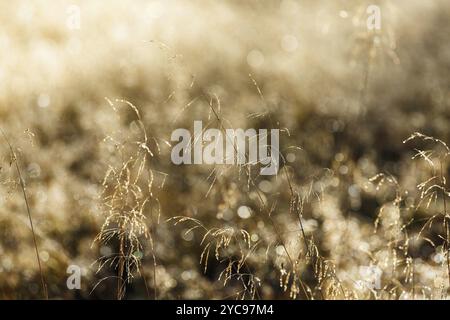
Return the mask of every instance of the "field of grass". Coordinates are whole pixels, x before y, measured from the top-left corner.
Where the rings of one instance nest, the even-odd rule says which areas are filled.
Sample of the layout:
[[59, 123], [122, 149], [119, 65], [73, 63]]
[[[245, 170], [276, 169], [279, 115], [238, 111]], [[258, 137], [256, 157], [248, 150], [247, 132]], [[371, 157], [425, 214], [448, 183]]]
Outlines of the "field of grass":
[[[450, 150], [446, 143], [450, 143], [450, 2], [446, 0], [238, 0], [34, 1], [0, 1], [0, 299], [273, 299], [449, 299], [450, 289]], [[259, 175], [259, 164], [231, 165], [176, 165], [171, 162], [172, 132], [180, 127], [192, 131], [196, 120], [211, 128], [280, 129], [280, 165], [278, 175]], [[380, 8], [380, 28], [368, 28], [369, 6]]]

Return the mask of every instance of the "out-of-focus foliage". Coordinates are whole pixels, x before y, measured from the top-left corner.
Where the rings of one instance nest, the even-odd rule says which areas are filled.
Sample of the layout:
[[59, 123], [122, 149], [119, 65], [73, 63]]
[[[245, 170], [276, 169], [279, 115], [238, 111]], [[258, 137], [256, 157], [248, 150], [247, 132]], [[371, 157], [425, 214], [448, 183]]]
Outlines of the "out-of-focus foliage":
[[[50, 298], [110, 299], [115, 297], [173, 299], [225, 298], [378, 299], [446, 298], [449, 289], [448, 246], [448, 151], [442, 142], [450, 142], [450, 24], [450, 3], [446, 0], [312, 1], [276, 0], [258, 1], [17, 1], [0, 2], [0, 125], [15, 148], [23, 171]], [[255, 168], [199, 165], [175, 166], [170, 162], [170, 134], [175, 128], [192, 128], [195, 119], [219, 128], [214, 110], [228, 128], [281, 128], [281, 151], [286, 160], [277, 176], [258, 176]], [[39, 273], [21, 190], [6, 141], [0, 143], [0, 299], [42, 298]], [[66, 285], [68, 265], [82, 267], [81, 290], [69, 290]], [[368, 30], [366, 8], [374, 3], [381, 8], [381, 30]], [[80, 28], [73, 28], [70, 21], [79, 8]], [[117, 281], [118, 271], [124, 282]]]

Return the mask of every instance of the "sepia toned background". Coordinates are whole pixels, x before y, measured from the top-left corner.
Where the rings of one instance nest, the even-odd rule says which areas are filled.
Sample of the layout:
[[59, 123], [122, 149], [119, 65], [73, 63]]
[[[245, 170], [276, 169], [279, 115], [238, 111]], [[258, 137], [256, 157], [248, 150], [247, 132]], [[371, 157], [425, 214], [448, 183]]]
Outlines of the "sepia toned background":
[[[449, 240], [449, 151], [444, 142], [450, 142], [450, 3], [445, 0], [314, 1], [310, 0], [224, 1], [17, 1], [0, 1], [0, 164], [0, 299], [45, 299], [41, 273], [50, 299], [446, 299], [450, 288]], [[176, 166], [170, 162], [170, 133], [177, 128], [192, 129], [194, 120], [201, 120], [214, 128], [279, 128], [283, 160], [278, 176], [258, 176], [257, 167], [192, 165]], [[367, 25], [369, 5], [380, 7], [382, 28], [370, 30]], [[81, 271], [81, 289], [71, 290], [67, 285], [69, 265]], [[33, 240], [35, 234], [42, 269], [40, 273]], [[34, 231], [30, 228], [28, 212], [33, 219]], [[404, 142], [413, 132], [421, 132], [408, 141]], [[30, 205], [27, 212], [23, 190]]]

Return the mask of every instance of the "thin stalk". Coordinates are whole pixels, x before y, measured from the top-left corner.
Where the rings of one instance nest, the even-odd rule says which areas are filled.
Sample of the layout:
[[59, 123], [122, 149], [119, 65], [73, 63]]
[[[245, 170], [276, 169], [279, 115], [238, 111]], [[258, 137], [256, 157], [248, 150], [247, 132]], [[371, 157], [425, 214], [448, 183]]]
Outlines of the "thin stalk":
[[449, 223], [447, 214], [446, 191], [446, 185], [444, 177], [442, 160], [440, 160], [440, 176], [442, 187], [443, 204], [444, 208], [444, 226], [446, 234], [446, 252], [447, 250], [446, 256], [447, 268], [449, 287], [450, 289], [450, 234]]
[[42, 267], [38, 248], [36, 235], [33, 222], [29, 203], [28, 198], [26, 191], [26, 186], [18, 162], [19, 161], [17, 156], [4, 131], [0, 127], [0, 130], [10, 150], [13, 162], [14, 162], [16, 170], [17, 171], [26, 207], [28, 217], [32, 233], [35, 251], [38, 264], [42, 288], [45, 300], [48, 300], [48, 292]]
[[[152, 216], [152, 223], [150, 229], [150, 233], [151, 247], [153, 262], [153, 288], [154, 300], [158, 300], [157, 286], [156, 277], [157, 262], [156, 257], [155, 248], [155, 244], [153, 238], [154, 233], [153, 220], [153, 213]], [[145, 277], [144, 280], [145, 282]]]
[[120, 255], [119, 262], [118, 270], [117, 287], [117, 300], [121, 300], [123, 296], [124, 290], [123, 286], [125, 285], [123, 277], [125, 260], [124, 245], [124, 236], [120, 236], [119, 255]]

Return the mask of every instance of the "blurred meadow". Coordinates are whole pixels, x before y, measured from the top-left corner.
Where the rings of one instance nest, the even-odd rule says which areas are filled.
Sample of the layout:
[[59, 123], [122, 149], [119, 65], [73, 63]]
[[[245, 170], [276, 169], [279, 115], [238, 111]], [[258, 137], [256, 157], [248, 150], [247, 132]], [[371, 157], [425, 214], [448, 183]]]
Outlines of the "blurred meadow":
[[[67, 1], [0, 1], [0, 299], [93, 299], [449, 299], [450, 290], [450, 195], [449, 180], [450, 106], [450, 2], [446, 0], [318, 0], [269, 0]], [[196, 119], [214, 128], [279, 128], [282, 162], [277, 176], [259, 176], [257, 166], [209, 165], [175, 165], [170, 161], [172, 131], [180, 127], [191, 130]], [[368, 6], [380, 7], [381, 28], [368, 28]], [[73, 270], [81, 272], [80, 289], [68, 286]]]

